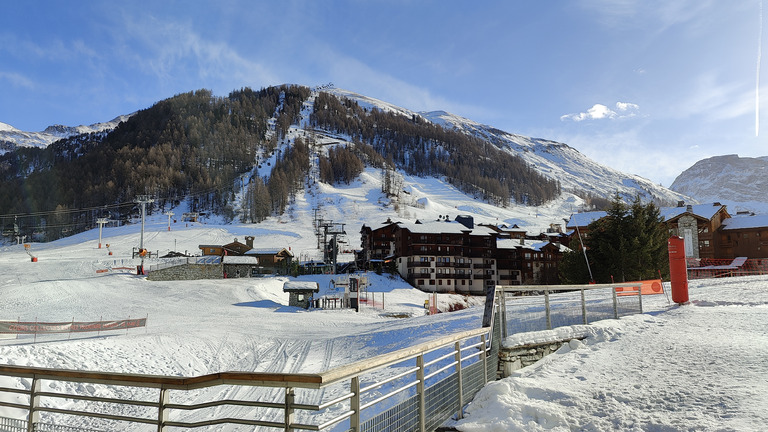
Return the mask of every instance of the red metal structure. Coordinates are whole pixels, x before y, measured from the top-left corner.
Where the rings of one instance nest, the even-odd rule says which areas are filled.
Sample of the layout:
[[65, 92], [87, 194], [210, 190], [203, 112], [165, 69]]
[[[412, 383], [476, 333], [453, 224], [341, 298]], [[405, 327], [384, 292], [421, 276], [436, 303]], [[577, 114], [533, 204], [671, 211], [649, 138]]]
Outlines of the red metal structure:
[[688, 294], [688, 285], [684, 238], [677, 236], [673, 236], [668, 239], [668, 247], [670, 274], [671, 283], [672, 299], [675, 303], [682, 304], [687, 303], [689, 299]]

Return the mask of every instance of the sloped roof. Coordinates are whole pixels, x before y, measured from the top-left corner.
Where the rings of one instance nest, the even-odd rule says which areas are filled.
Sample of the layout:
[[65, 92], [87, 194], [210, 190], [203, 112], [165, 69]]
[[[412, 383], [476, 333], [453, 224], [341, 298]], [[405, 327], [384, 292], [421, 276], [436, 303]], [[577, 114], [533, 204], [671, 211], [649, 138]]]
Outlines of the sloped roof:
[[399, 226], [406, 229], [415, 234], [461, 234], [468, 232], [472, 235], [483, 236], [494, 235], [499, 234], [489, 227], [478, 225], [471, 229], [458, 222], [452, 221], [432, 221], [418, 224], [413, 222], [401, 222]]
[[283, 286], [283, 292], [304, 292], [308, 291], [319, 292], [319, 285], [317, 282], [305, 281], [286, 281]]
[[[547, 241], [535, 240], [525, 240], [521, 243], [521, 239], [497, 239], [497, 249], [516, 249], [514, 248], [527, 249], [537, 251], [541, 251], [546, 246], [550, 244], [556, 245], [558, 244]], [[571, 249], [559, 243], [559, 250], [564, 253], [569, 251]]]
[[608, 212], [602, 211], [593, 211], [591, 212], [575, 213], [571, 215], [566, 227], [581, 227], [588, 226], [589, 224], [606, 216]]
[[724, 220], [722, 224], [722, 230], [726, 231], [729, 230], [762, 228], [768, 228], [768, 215], [746, 215], [744, 216], [737, 216], [730, 218]]
[[276, 255], [284, 251], [290, 256], [294, 255], [287, 249], [277, 247], [279, 248], [254, 248], [247, 251], [244, 255]]
[[247, 256], [225, 255], [221, 261], [225, 264], [247, 264], [258, 265], [258, 258], [254, 256]]
[[[700, 204], [691, 206], [691, 213], [705, 219], [710, 220], [722, 209], [726, 206], [709, 203], [710, 204]], [[687, 211], [687, 206], [679, 206], [677, 207], [664, 207], [660, 208], [660, 213], [664, 221], [668, 221], [681, 215]]]

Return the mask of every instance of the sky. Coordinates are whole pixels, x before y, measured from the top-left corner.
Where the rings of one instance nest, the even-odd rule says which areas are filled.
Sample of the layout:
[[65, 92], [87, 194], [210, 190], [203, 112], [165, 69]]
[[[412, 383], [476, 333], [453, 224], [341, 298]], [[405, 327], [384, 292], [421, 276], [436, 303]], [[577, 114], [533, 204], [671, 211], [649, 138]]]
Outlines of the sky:
[[242, 87], [259, 88], [287, 83], [315, 86], [330, 84], [418, 111], [443, 110], [513, 133], [565, 142], [598, 162], [669, 187], [676, 176], [700, 159], [729, 153], [751, 158], [768, 154], [765, 136], [768, 132], [768, 60], [761, 61], [765, 36], [762, 0], [677, 0], [555, 0], [544, 2], [491, 0], [482, 2], [389, 0], [309, 1], [99, 1], [70, 2], [34, 1], [0, 3], [0, 121], [26, 131], [40, 131], [53, 124], [87, 125], [136, 111], [179, 93], [207, 87], [220, 97]]

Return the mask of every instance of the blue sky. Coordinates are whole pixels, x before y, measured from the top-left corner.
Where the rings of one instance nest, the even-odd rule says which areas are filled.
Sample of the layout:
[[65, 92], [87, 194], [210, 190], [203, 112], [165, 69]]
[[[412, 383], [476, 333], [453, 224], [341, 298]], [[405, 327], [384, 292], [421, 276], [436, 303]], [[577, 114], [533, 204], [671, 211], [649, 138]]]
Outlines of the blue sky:
[[[39, 131], [52, 124], [78, 125], [105, 121], [146, 107], [175, 94], [205, 87], [224, 97], [233, 89], [291, 83], [313, 86], [329, 83], [414, 110], [445, 110], [507, 131], [567, 143], [596, 161], [668, 186], [680, 172], [702, 158], [725, 154], [760, 156], [768, 154], [768, 90], [767, 61], [760, 58], [766, 36], [761, 26], [761, 0], [689, 0], [413, 1], [158, 1], [7, 1], [0, 3], [0, 121], [26, 131]], [[766, 130], [759, 133], [759, 119]]]

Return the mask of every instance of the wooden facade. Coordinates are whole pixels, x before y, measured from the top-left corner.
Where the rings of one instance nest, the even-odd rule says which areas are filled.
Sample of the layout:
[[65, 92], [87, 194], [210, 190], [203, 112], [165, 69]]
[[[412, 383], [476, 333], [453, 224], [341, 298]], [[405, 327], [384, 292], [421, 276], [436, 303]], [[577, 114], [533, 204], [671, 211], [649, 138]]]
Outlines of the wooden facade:
[[488, 288], [497, 285], [552, 282], [557, 274], [557, 264], [562, 257], [562, 245], [518, 238], [509, 232], [482, 225], [475, 226], [464, 219], [463, 223], [443, 221], [419, 223], [389, 221], [375, 229], [364, 225], [361, 231], [363, 256], [371, 260], [391, 260], [400, 275], [415, 287], [428, 292], [450, 292], [479, 295], [484, 294]]

